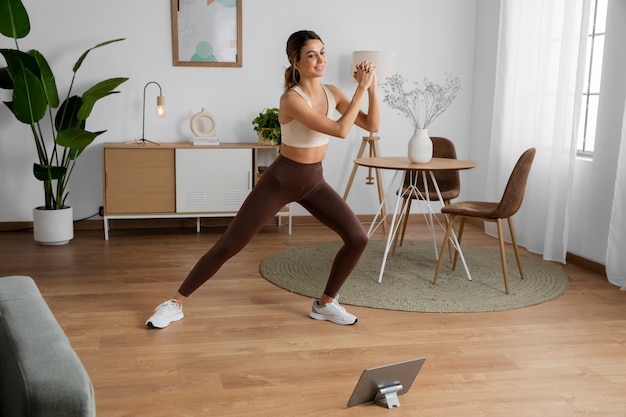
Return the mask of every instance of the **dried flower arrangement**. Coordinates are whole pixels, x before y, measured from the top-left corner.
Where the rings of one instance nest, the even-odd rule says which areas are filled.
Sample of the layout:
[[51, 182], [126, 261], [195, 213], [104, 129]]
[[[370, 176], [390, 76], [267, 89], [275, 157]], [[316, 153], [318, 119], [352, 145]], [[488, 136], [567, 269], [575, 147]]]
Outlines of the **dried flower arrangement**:
[[430, 124], [447, 109], [456, 98], [458, 93], [463, 87], [463, 82], [461, 78], [452, 74], [447, 74], [446, 82], [442, 85], [432, 82], [425, 78], [421, 87], [418, 82], [414, 82], [415, 88], [411, 90], [406, 91], [404, 85], [406, 81], [401, 75], [396, 73], [392, 75], [382, 87], [384, 94], [383, 102], [403, 116], [416, 128], [427, 129]]

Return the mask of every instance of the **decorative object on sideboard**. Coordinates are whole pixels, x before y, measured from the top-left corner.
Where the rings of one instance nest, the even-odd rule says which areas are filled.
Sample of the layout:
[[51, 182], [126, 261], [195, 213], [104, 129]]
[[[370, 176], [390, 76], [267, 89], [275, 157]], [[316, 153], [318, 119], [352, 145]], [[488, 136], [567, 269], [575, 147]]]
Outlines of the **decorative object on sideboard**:
[[281, 144], [281, 131], [280, 124], [278, 120], [278, 108], [267, 108], [258, 114], [252, 121], [253, 126], [258, 136], [258, 143], [262, 145], [273, 145], [277, 146]]
[[[12, 99], [5, 103], [17, 120], [29, 126], [37, 149], [37, 159], [33, 167], [34, 177], [43, 183], [44, 199], [43, 211], [61, 210], [67, 207], [68, 187], [70, 177], [78, 157], [93, 140], [106, 131], [92, 132], [85, 130], [86, 122], [95, 104], [102, 98], [118, 92], [113, 90], [129, 78], [111, 78], [97, 83], [85, 91], [81, 96], [71, 94], [77, 72], [90, 52], [100, 47], [124, 40], [123, 38], [102, 42], [88, 49], [81, 55], [72, 68], [73, 75], [64, 100], [60, 101], [54, 74], [47, 61], [41, 53], [34, 49], [27, 52], [20, 50], [18, 40], [26, 37], [30, 32], [30, 20], [27, 12], [20, 0], [0, 0], [0, 33], [15, 40], [15, 49], [0, 49], [0, 53], [4, 56], [7, 65], [0, 69], [0, 88], [12, 90]], [[73, 223], [71, 231], [65, 231], [64, 236], [73, 236]], [[54, 239], [55, 244], [66, 239]], [[51, 137], [45, 138], [46, 131], [50, 133]], [[44, 245], [48, 242], [38, 241]], [[39, 234], [35, 231], [36, 240]], [[40, 221], [34, 227], [39, 227]]]
[[200, 112], [194, 114], [190, 120], [190, 126], [193, 136], [190, 142], [195, 145], [219, 145], [219, 140], [216, 133], [217, 131], [217, 123], [215, 117], [203, 107]]
[[463, 83], [460, 77], [448, 73], [444, 84], [437, 84], [424, 78], [422, 87], [419, 83], [414, 82], [414, 89], [406, 91], [404, 85], [406, 81], [400, 74], [393, 74], [383, 86], [384, 95], [383, 102], [406, 118], [414, 128], [414, 132], [408, 147], [408, 156], [411, 161], [417, 163], [428, 163], [432, 158], [432, 142], [427, 144], [428, 132], [418, 131], [422, 129], [428, 129], [431, 123], [445, 111], [457, 97], [457, 93], [463, 88]]

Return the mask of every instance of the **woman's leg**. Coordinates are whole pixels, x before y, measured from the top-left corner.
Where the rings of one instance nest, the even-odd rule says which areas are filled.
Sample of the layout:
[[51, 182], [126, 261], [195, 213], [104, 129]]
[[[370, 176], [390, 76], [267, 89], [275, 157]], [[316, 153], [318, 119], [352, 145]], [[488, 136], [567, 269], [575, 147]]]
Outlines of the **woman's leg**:
[[180, 303], [215, 274], [225, 262], [244, 248], [258, 232], [284, 205], [292, 201], [295, 197], [294, 189], [281, 181], [280, 177], [284, 172], [271, 165], [264, 173], [259, 182], [250, 193], [227, 229], [214, 246], [199, 259], [179, 288], [178, 293], [174, 298]]
[[325, 182], [301, 199], [297, 201], [320, 221], [339, 235], [344, 243], [335, 257], [323, 296], [319, 299], [321, 305], [335, 298], [337, 294], [357, 263], [368, 242], [368, 237], [364, 228], [345, 200], [329, 185]]
[[[154, 313], [146, 322], [146, 326], [158, 328], [165, 328], [173, 321], [181, 320], [184, 316], [182, 309], [182, 302], [200, 286], [215, 274], [226, 261], [240, 251], [267, 222], [287, 203], [295, 200], [302, 189], [301, 184], [294, 188], [293, 184], [298, 184], [298, 178], [288, 174], [294, 164], [280, 157], [266, 170], [260, 180], [250, 193], [226, 231], [212, 248], [200, 258], [181, 285], [174, 297], [157, 306]], [[290, 179], [285, 182], [283, 178]]]

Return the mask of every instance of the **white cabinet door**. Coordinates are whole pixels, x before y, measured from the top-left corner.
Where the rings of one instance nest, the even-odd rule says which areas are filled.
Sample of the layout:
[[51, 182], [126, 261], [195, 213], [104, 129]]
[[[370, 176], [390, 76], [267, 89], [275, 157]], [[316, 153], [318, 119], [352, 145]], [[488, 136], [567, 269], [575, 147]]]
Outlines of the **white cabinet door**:
[[252, 153], [250, 149], [176, 149], [176, 213], [218, 212], [229, 212], [238, 211], [252, 186]]

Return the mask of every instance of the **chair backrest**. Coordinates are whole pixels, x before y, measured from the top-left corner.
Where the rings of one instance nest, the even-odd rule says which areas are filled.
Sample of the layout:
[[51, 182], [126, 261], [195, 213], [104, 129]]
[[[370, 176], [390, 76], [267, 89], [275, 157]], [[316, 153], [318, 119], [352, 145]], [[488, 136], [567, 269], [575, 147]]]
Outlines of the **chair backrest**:
[[[439, 186], [442, 196], [445, 192], [448, 201], [459, 196], [460, 190], [460, 179], [458, 170], [443, 170], [434, 172], [435, 177]], [[454, 143], [449, 139], [442, 137], [430, 137], [433, 144], [433, 157], [457, 159], [455, 147]], [[411, 171], [405, 178], [405, 185], [408, 185], [412, 175], [413, 184], [417, 184], [417, 188], [423, 192], [424, 188], [422, 176], [418, 175], [418, 171]], [[428, 181], [429, 193], [436, 193], [434, 186], [431, 181]]]
[[494, 218], [507, 218], [513, 216], [520, 208], [523, 200], [528, 177], [536, 152], [536, 148], [529, 148], [519, 158], [510, 176], [506, 186], [501, 200], [497, 208], [494, 213]]

